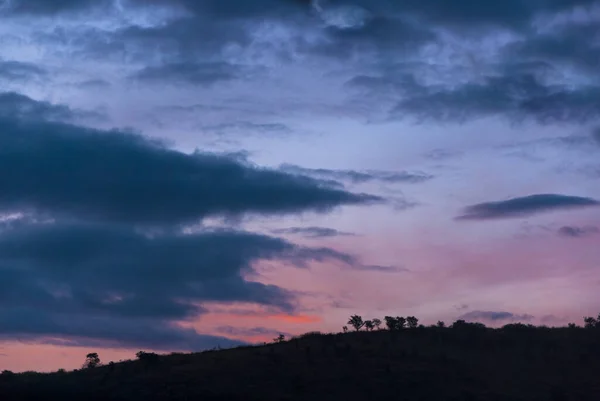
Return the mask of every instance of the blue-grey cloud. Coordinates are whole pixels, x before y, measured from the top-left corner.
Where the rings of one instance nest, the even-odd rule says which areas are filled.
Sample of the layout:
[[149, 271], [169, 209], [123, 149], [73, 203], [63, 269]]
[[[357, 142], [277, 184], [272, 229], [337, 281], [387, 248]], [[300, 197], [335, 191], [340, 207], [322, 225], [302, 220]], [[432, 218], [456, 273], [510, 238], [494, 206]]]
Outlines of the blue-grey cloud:
[[150, 319], [134, 319], [107, 317], [100, 317], [92, 315], [49, 314], [38, 308], [14, 308], [10, 310], [0, 308], [0, 320], [4, 325], [0, 331], [0, 339], [7, 340], [13, 340], [17, 339], [21, 342], [41, 343], [61, 346], [74, 347], [142, 348], [160, 351], [196, 351], [213, 348], [219, 346], [224, 348], [246, 344], [244, 341], [234, 340], [223, 336], [209, 335], [198, 333], [195, 329], [184, 328], [172, 323]]
[[10, 14], [21, 14], [38, 16], [49, 15], [56, 15], [61, 13], [77, 11], [83, 11], [102, 6], [107, 7], [111, 6], [114, 2], [110, 0], [53, 0], [49, 1], [45, 0], [4, 0], [0, 5], [0, 10]]
[[531, 321], [535, 317], [528, 314], [516, 314], [504, 311], [486, 311], [474, 310], [476, 311], [471, 311], [459, 316], [459, 319], [470, 321], [477, 321], [497, 323], [498, 322]]
[[[25, 223], [0, 230], [0, 336], [11, 338], [21, 336], [59, 336], [118, 342], [130, 345], [140, 338], [140, 345], [176, 347], [195, 338], [190, 331], [179, 329], [174, 322], [193, 318], [205, 312], [202, 304], [208, 302], [238, 302], [265, 305], [286, 313], [295, 310], [295, 296], [280, 287], [245, 280], [244, 273], [252, 270], [253, 263], [263, 260], [274, 260], [302, 267], [314, 260], [356, 263], [352, 257], [331, 249], [300, 247], [279, 238], [243, 232], [222, 230], [185, 234], [175, 232], [165, 233], [145, 233], [121, 226], [70, 222]], [[142, 328], [157, 325], [166, 328], [144, 329], [145, 335], [139, 334], [134, 321]], [[93, 320], [104, 327], [96, 333], [93, 329]]]
[[536, 213], [545, 212], [556, 210], [564, 210], [598, 206], [600, 202], [592, 198], [554, 194], [537, 194], [523, 197], [514, 198], [502, 201], [488, 202], [478, 204], [466, 207], [463, 214], [457, 217], [457, 219], [468, 220], [498, 219], [528, 216]]
[[421, 183], [433, 179], [433, 176], [423, 172], [411, 172], [403, 171], [397, 172], [391, 171], [369, 170], [360, 171], [352, 170], [338, 170], [318, 168], [319, 169], [307, 168], [290, 164], [282, 164], [279, 168], [279, 170], [295, 174], [313, 176], [325, 179], [343, 181], [348, 181], [355, 184], [359, 184], [374, 181], [391, 184], [406, 183]]
[[545, 32], [536, 34], [527, 40], [518, 42], [506, 48], [507, 55], [518, 56], [520, 60], [544, 61], [548, 65], [564, 65], [586, 72], [597, 73], [597, 67], [600, 63], [600, 51], [591, 38], [597, 37], [600, 33], [600, 26], [595, 22], [564, 25]]
[[[336, 185], [304, 176], [260, 168], [226, 156], [198, 152], [189, 155], [169, 149], [159, 142], [139, 135], [115, 131], [98, 131], [72, 125], [53, 123], [38, 120], [43, 113], [51, 117], [69, 115], [68, 109], [37, 102], [24, 102], [25, 106], [16, 108], [12, 102], [9, 110], [17, 110], [24, 117], [17, 119], [9, 117], [2, 112], [3, 101], [23, 102], [23, 97], [12, 94], [0, 98], [0, 212], [20, 211], [66, 217], [74, 217], [105, 221], [146, 224], [175, 224], [195, 221], [210, 215], [238, 215], [246, 213], [270, 214], [291, 213], [310, 210], [325, 211], [339, 205], [352, 204], [365, 204], [382, 201], [379, 197], [351, 193]], [[37, 115], [33, 122], [29, 115]]]
[[41, 77], [47, 74], [47, 71], [43, 68], [34, 64], [24, 62], [14, 61], [0, 60], [0, 79], [10, 81], [25, 81]]
[[558, 230], [558, 234], [565, 237], [576, 238], [586, 237], [599, 234], [600, 230], [598, 227], [592, 226], [576, 227], [578, 226], [563, 226]]
[[446, 85], [428, 86], [417, 83], [414, 79], [399, 81], [395, 78], [385, 76], [356, 79], [348, 83], [376, 90], [378, 86], [384, 84], [397, 86], [395, 90], [400, 99], [391, 111], [391, 118], [404, 119], [408, 118], [420, 121], [455, 122], [464, 122], [475, 119], [493, 116], [502, 116], [514, 121], [533, 121], [544, 124], [553, 123], [586, 123], [600, 118], [600, 86], [591, 85], [576, 87], [565, 85], [549, 85], [544, 83], [534, 74], [524, 73], [522, 74], [490, 75], [477, 82], [468, 82], [451, 87]]
[[7, 121], [62, 121], [60, 122], [70, 121], [78, 117], [81, 113], [63, 105], [57, 105], [43, 101], [36, 101], [24, 95], [13, 92], [0, 92], [0, 117], [3, 123]]
[[212, 132], [218, 135], [228, 135], [238, 133], [247, 136], [256, 133], [272, 135], [273, 134], [278, 136], [290, 134], [293, 130], [288, 126], [281, 123], [268, 123], [264, 122], [260, 123], [247, 121], [239, 121], [234, 123], [223, 123], [219, 124], [202, 126], [203, 130]]
[[[586, 6], [594, 4], [595, 0], [547, 0], [535, 2], [524, 0], [511, 0], [496, 4], [459, 0], [449, 3], [443, 0], [434, 0], [423, 2], [414, 0], [399, 2], [390, 2], [386, 0], [333, 0], [325, 2], [315, 2], [308, 0], [260, 0], [249, 3], [242, 0], [154, 0], [149, 2], [142, 0], [129, 0], [123, 3], [138, 4], [144, 6], [153, 6], [159, 4], [181, 6], [185, 7], [191, 12], [223, 18], [237, 18], [268, 15], [281, 15], [286, 12], [295, 12], [317, 8], [351, 6], [362, 8], [373, 14], [387, 14], [403, 13], [426, 19], [433, 23], [445, 22], [449, 25], [464, 24], [502, 24], [508, 26], [518, 26], [530, 20], [539, 13], [564, 11], [576, 6]], [[43, 0], [11, 0], [8, 9], [42, 13], [44, 12], [53, 13], [60, 11], [92, 6], [98, 3], [102, 4], [113, 3], [106, 1], [80, 0], [58, 0], [50, 2]]]
[[592, 137], [600, 146], [600, 127], [596, 127], [592, 132]]
[[183, 84], [206, 85], [211, 85], [223, 81], [227, 81], [242, 77], [245, 72], [244, 67], [222, 62], [206, 62], [202, 63], [190, 62], [180, 62], [156, 66], [146, 67], [133, 75], [133, 78], [144, 81]]
[[399, 273], [410, 272], [410, 270], [406, 268], [397, 266], [374, 265], [363, 265], [359, 266], [355, 266], [355, 270], [364, 271], [374, 272], [387, 273]]
[[292, 227], [272, 230], [271, 233], [280, 235], [283, 234], [300, 235], [307, 238], [321, 238], [343, 236], [353, 236], [357, 234], [346, 232], [340, 231], [332, 228], [311, 226], [313, 227]]
[[[297, 55], [344, 58], [350, 60], [372, 58], [389, 61], [372, 64], [352, 82], [368, 87], [374, 100], [387, 99], [383, 94], [392, 94], [397, 98], [389, 112], [389, 118], [461, 122], [477, 118], [501, 115], [515, 121], [582, 123], [600, 119], [600, 91], [597, 68], [600, 52], [594, 40], [600, 28], [596, 22], [566, 21], [551, 30], [540, 30], [535, 24], [540, 18], [593, 6], [597, 0], [549, 0], [539, 1], [511, 0], [495, 5], [464, 0], [449, 3], [441, 0], [392, 2], [385, 0], [338, 0], [330, 1], [286, 0], [262, 0], [249, 3], [241, 0], [155, 1], [129, 0], [118, 4], [128, 10], [171, 7], [182, 8], [188, 11], [159, 24], [126, 26], [112, 31], [92, 30], [73, 45], [79, 50], [105, 59], [112, 52], [122, 57], [126, 53], [141, 62], [142, 68], [134, 77], [154, 81], [181, 82], [205, 85], [248, 77], [247, 71], [226, 58], [224, 49], [249, 49], [256, 44], [256, 31], [265, 21], [291, 26], [289, 41], [285, 47], [271, 48], [270, 54], [284, 61], [293, 60]], [[513, 31], [519, 39], [498, 49], [498, 59], [478, 67], [470, 78], [431, 85], [426, 72], [437, 67], [429, 63], [400, 62], [415, 59], [427, 46], [444, 43], [444, 32], [462, 38]], [[11, 9], [16, 12], [38, 15], [98, 7], [98, 3], [85, 0], [46, 2], [39, 0], [13, 0]], [[556, 77], [564, 66], [577, 68], [589, 78], [576, 84], [563, 79], [546, 80], [549, 68]], [[390, 66], [404, 65], [405, 72], [389, 71]], [[309, 40], [301, 33], [312, 32], [309, 36], [323, 40]], [[169, 60], [168, 64], [156, 65], [156, 60]], [[100, 2], [101, 6], [116, 2]]]

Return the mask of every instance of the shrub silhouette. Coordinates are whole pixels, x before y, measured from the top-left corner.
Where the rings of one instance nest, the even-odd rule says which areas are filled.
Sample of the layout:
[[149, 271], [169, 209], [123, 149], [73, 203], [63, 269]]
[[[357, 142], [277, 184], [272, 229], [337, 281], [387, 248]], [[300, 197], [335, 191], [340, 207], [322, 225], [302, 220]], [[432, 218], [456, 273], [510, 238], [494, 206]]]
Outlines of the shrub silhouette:
[[375, 326], [372, 320], [366, 320], [364, 323], [364, 325], [367, 331], [371, 331], [373, 330]]
[[372, 319], [372, 322], [375, 327], [379, 330], [381, 325], [382, 325], [382, 321], [380, 319], [376, 318]]
[[136, 355], [137, 359], [145, 363], [149, 364], [156, 363], [159, 359], [159, 355], [155, 353], [142, 351], [140, 351], [136, 353]]
[[357, 315], [352, 315], [348, 321], [347, 324], [351, 325], [356, 331], [359, 331], [364, 325], [365, 324], [361, 316]]
[[276, 343], [281, 343], [285, 342], [285, 336], [284, 334], [280, 334], [275, 338], [272, 340]]

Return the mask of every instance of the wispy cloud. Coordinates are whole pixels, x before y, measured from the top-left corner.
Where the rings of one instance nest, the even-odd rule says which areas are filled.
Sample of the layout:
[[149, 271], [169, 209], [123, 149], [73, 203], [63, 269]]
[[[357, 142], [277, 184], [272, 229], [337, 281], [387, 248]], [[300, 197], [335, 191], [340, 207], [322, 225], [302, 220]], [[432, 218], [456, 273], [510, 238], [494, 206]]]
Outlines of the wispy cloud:
[[272, 230], [271, 232], [275, 234], [283, 234], [300, 235], [309, 238], [323, 238], [327, 237], [348, 236], [354, 236], [357, 234], [346, 232], [340, 231], [332, 228], [320, 227], [313, 226], [311, 227], [292, 227]]
[[592, 226], [586, 226], [582, 227], [574, 226], [563, 226], [558, 230], [558, 234], [565, 237], [576, 238], [586, 237], [599, 234], [600, 230], [598, 227]]
[[282, 164], [279, 169], [289, 173], [306, 175], [310, 176], [314, 176], [325, 179], [348, 181], [355, 184], [359, 184], [374, 181], [391, 184], [407, 183], [412, 184], [421, 183], [433, 179], [433, 176], [422, 172], [408, 172], [404, 171], [396, 172], [390, 171], [368, 170], [363, 171], [351, 170], [315, 169], [302, 167], [290, 164]]
[[534, 316], [527, 314], [515, 314], [510, 312], [502, 311], [487, 311], [476, 310], [465, 313], [459, 316], [459, 319], [470, 321], [475, 321], [490, 322], [494, 323], [499, 322], [511, 322], [522, 321], [527, 322], [533, 320]]

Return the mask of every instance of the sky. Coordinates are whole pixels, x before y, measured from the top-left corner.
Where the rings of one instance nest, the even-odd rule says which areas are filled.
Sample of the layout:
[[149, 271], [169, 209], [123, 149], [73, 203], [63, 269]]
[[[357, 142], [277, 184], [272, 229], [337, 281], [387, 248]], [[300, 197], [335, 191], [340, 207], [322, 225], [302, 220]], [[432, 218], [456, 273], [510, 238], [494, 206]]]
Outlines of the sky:
[[353, 313], [366, 318], [415, 315], [424, 324], [462, 319], [498, 326], [514, 322], [558, 326], [600, 313], [600, 1], [596, 0], [404, 0], [0, 0], [0, 369], [49, 371], [81, 367], [87, 352], [98, 352], [103, 361], [132, 359], [137, 351], [184, 352], [270, 341], [280, 333], [290, 336], [312, 331], [338, 332]]

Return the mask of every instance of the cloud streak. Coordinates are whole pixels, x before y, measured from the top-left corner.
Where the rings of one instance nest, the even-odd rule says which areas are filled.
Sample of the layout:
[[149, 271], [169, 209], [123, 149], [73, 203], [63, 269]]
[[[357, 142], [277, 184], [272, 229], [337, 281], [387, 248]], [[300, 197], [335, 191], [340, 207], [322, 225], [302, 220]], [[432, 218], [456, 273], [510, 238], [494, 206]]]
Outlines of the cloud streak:
[[469, 321], [478, 321], [495, 323], [502, 322], [513, 322], [522, 321], [527, 322], [533, 320], [534, 316], [527, 314], [515, 314], [510, 312], [502, 311], [487, 311], [476, 310], [465, 313], [458, 318]]
[[563, 226], [557, 231], [560, 236], [572, 238], [580, 238], [592, 236], [597, 235], [600, 231], [598, 227], [590, 226], [581, 227], [573, 226]]
[[346, 181], [356, 184], [368, 183], [373, 181], [390, 184], [396, 184], [405, 183], [412, 184], [421, 183], [433, 179], [433, 176], [422, 172], [408, 172], [404, 171], [396, 172], [390, 171], [368, 170], [363, 171], [349, 170], [317, 169], [307, 168], [290, 164], [283, 164], [278, 168], [282, 171], [294, 174], [318, 177], [324, 179]]
[[538, 213], [560, 210], [578, 209], [599, 206], [600, 202], [592, 198], [573, 196], [554, 194], [536, 194], [536, 195], [514, 198], [508, 200], [492, 202], [487, 202], [469, 206], [464, 209], [464, 213], [456, 218], [459, 220], [483, 220], [512, 218], [528, 216]]
[[320, 227], [313, 226], [311, 227], [292, 227], [272, 230], [272, 233], [280, 235], [281, 234], [300, 235], [307, 238], [314, 238], [314, 239], [331, 237], [346, 236], [355, 236], [356, 234], [340, 231], [332, 228]]

